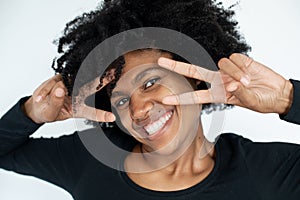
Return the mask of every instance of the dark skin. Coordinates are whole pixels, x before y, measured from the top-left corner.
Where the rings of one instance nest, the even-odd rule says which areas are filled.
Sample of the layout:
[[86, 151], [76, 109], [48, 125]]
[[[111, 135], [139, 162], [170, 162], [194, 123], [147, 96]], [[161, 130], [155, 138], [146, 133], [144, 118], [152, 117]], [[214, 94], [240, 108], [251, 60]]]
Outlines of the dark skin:
[[[236, 105], [258, 112], [265, 113], [272, 113], [285, 114], [289, 111], [293, 97], [292, 90], [292, 86], [291, 82], [264, 65], [242, 54], [233, 54], [228, 58], [222, 58], [218, 64], [220, 71], [216, 73], [193, 65], [173, 61], [165, 59], [160, 59], [159, 62], [162, 66], [174, 71], [185, 76], [194, 78], [198, 80], [203, 80], [212, 84], [212, 90], [196, 91], [192, 94], [192, 99], [188, 99], [183, 96], [180, 97], [181, 102], [177, 101], [179, 97], [176, 98], [172, 97], [164, 99], [164, 103], [169, 104], [182, 104], [192, 102], [201, 104], [205, 103], [218, 102]], [[218, 90], [218, 87], [225, 87], [225, 93], [224, 97], [219, 97], [217, 94], [215, 100], [210, 98], [214, 90]], [[222, 78], [222, 84], [219, 84], [218, 77]], [[165, 64], [161, 63], [165, 60]]]
[[[24, 105], [23, 110], [29, 118], [31, 118], [34, 122], [39, 124], [47, 122], [51, 122], [64, 120], [75, 117], [76, 118], [84, 118], [96, 121], [103, 122], [111, 122], [115, 120], [115, 116], [109, 112], [100, 110], [96, 110], [96, 116], [89, 113], [94, 113], [94, 109], [88, 106], [83, 103], [76, 107], [76, 113], [72, 107], [72, 102], [71, 97], [67, 95], [67, 90], [63, 83], [60, 75], [56, 75], [43, 83], [36, 89], [31, 97], [26, 101]], [[111, 81], [107, 78], [103, 78], [103, 87], [96, 89], [99, 84], [98, 82], [99, 78], [97, 77], [93, 82], [89, 83], [94, 85], [95, 90], [85, 93], [86, 97], [93, 93], [97, 92], [97, 90], [100, 90]]]
[[[250, 109], [259, 112], [266, 113], [264, 112], [283, 114], [288, 112], [293, 98], [292, 89], [292, 84], [281, 76], [267, 67], [241, 54], [233, 54], [228, 58], [222, 58], [218, 64], [220, 74], [224, 77], [224, 82], [227, 83], [225, 88], [227, 94], [226, 96], [231, 98], [224, 99], [225, 102]], [[66, 94], [66, 89], [62, 82], [58, 74], [46, 81], [35, 90], [32, 96], [25, 104], [24, 110], [31, 119], [37, 123], [52, 122], [67, 119], [73, 117], [69, 98]], [[186, 76], [190, 76], [188, 71], [192, 70], [188, 68], [192, 65], [169, 60], [163, 65], [160, 58], [159, 63], [162, 67], [176, 71]], [[107, 122], [114, 121], [113, 113], [107, 113], [106, 111], [98, 110], [99, 114], [99, 117], [97, 121]], [[197, 92], [197, 96], [202, 97], [194, 100], [199, 103], [213, 103], [214, 101], [206, 97], [209, 91]], [[165, 98], [164, 103], [168, 104], [179, 103], [171, 99]], [[181, 66], [183, 70], [179, 71], [174, 69], [175, 62], [177, 66]], [[242, 78], [247, 79], [251, 79], [249, 83], [243, 82]], [[55, 95], [56, 90], [60, 90], [62, 95]], [[247, 103], [247, 97], [251, 97], [252, 101]], [[272, 103], [276, 102], [276, 106], [266, 106]], [[103, 88], [108, 82], [105, 78]], [[80, 113], [81, 117], [85, 117], [84, 113]], [[200, 78], [205, 79], [205, 73], [204, 76], [200, 76]], [[67, 116], [64, 117], [58, 116], [63, 114]], [[204, 68], [195, 68], [199, 70]], [[40, 106], [44, 104], [44, 108]]]
[[[165, 55], [161, 55], [150, 51], [145, 53], [130, 53], [125, 56], [125, 62], [124, 73], [130, 69], [145, 63], [157, 63], [163, 67], [199, 81], [203, 80], [212, 84], [212, 89], [205, 91], [195, 91], [188, 94], [166, 97], [161, 100], [166, 106], [168, 104], [173, 105], [193, 103], [199, 104], [206, 103], [222, 102], [244, 107], [258, 112], [283, 114], [288, 112], [290, 108], [293, 96], [291, 83], [275, 72], [263, 65], [241, 54], [234, 54], [227, 58], [221, 59], [218, 64], [220, 72], [212, 72], [200, 67], [196, 67], [192, 65], [174, 61], [168, 58], [160, 58], [160, 56], [169, 57]], [[201, 126], [199, 126], [197, 136], [191, 145], [181, 157], [166, 167], [147, 173], [128, 173], [128, 176], [139, 185], [149, 189], [161, 191], [171, 191], [185, 189], [200, 182], [208, 176], [214, 167], [215, 155], [215, 150], [209, 151], [210, 143], [205, 143], [207, 152], [201, 152], [201, 146], [205, 140]], [[24, 104], [24, 110], [28, 117], [37, 123], [52, 122], [62, 120], [73, 117], [72, 111], [69, 99], [66, 95], [66, 91], [59, 77], [59, 75], [47, 81], [38, 88], [30, 99]], [[96, 119], [99, 121], [114, 121], [113, 117], [111, 113], [99, 110]], [[81, 117], [92, 118], [88, 113], [89, 108], [83, 104], [79, 107], [79, 111], [75, 117]], [[211, 98], [211, 94], [216, 90], [220, 87], [225, 87], [225, 93], [215, 98]], [[142, 153], [148, 149], [143, 144], [142, 148], [135, 147], [134, 152]], [[141, 163], [147, 166], [153, 163], [144, 158]], [[125, 162], [125, 166], [132, 163], [130, 155]], [[204, 157], [199, 158], [199, 153], [206, 153]], [[224, 85], [220, 84], [219, 77], [223, 81]], [[106, 80], [105, 85], [110, 81]]]
[[[178, 135], [177, 131], [180, 117], [182, 113], [172, 114], [172, 124], [165, 129], [162, 129], [163, 135], [151, 141], [134, 134], [133, 135], [141, 144], [141, 149], [139, 144], [134, 149], [134, 153], [140, 153], [144, 154], [141, 158], [136, 158], [132, 155], [128, 156], [125, 161], [125, 168], [130, 169], [138, 165], [140, 169], [145, 169], [146, 173], [128, 173], [128, 176], [136, 183], [141, 186], [152, 190], [163, 191], [171, 191], [185, 189], [202, 181], [212, 171], [214, 164], [214, 150], [209, 151], [209, 146], [213, 146], [204, 137], [200, 120], [197, 133], [191, 144], [178, 159], [170, 163], [165, 167], [157, 169], [164, 159], [172, 157], [181, 147], [189, 133], [187, 133], [178, 139], [180, 145], [169, 145], [173, 138]], [[155, 102], [163, 107], [162, 98], [171, 92], [163, 86], [155, 86], [155, 83], [150, 92], [145, 92], [135, 91], [131, 96], [128, 106], [128, 115], [122, 117], [125, 119], [131, 118], [132, 122], [151, 118], [151, 109], [153, 109], [153, 102]], [[123, 69], [123, 74], [129, 73], [131, 70], [151, 64], [156, 64], [159, 57], [171, 58], [170, 54], [152, 50], [140, 51], [131, 52], [125, 55], [125, 65]], [[132, 134], [132, 128], [129, 124], [126, 128]], [[145, 154], [156, 150], [157, 152], [151, 155]], [[203, 144], [207, 145], [206, 150], [201, 149]], [[199, 158], [199, 152], [206, 156]], [[126, 87], [129, 87], [130, 83], [129, 81]], [[171, 75], [168, 80], [172, 81]], [[163, 149], [166, 145], [168, 149]], [[118, 84], [115, 90], [118, 90]], [[200, 115], [200, 108], [198, 115]]]

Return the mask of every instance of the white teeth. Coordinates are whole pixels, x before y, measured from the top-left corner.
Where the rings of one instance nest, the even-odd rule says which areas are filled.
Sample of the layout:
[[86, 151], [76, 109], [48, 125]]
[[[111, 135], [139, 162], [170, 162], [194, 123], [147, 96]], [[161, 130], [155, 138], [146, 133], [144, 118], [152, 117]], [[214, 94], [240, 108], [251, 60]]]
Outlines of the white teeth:
[[171, 112], [166, 115], [161, 117], [161, 118], [154, 122], [150, 125], [148, 125], [144, 127], [148, 134], [151, 135], [152, 135], [162, 128], [166, 122], [170, 119], [173, 113]]

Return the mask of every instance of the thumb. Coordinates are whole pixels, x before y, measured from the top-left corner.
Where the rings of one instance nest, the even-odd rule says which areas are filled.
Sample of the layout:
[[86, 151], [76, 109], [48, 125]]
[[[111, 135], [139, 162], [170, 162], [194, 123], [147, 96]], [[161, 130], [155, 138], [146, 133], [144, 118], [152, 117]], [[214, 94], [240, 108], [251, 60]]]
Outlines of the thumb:
[[238, 82], [234, 82], [236, 83], [231, 84], [226, 87], [227, 92], [231, 93], [236, 98], [233, 98], [238, 100], [239, 101], [229, 102], [228, 103], [237, 105], [250, 108], [253, 103], [254, 98], [253, 97], [254, 95], [244, 86], [240, 83]]
[[64, 88], [59, 81], [54, 87], [50, 94], [47, 108], [45, 111], [45, 116], [48, 120], [52, 121], [55, 120], [61, 111], [62, 108], [64, 104], [64, 100], [66, 92], [65, 91], [63, 88]]

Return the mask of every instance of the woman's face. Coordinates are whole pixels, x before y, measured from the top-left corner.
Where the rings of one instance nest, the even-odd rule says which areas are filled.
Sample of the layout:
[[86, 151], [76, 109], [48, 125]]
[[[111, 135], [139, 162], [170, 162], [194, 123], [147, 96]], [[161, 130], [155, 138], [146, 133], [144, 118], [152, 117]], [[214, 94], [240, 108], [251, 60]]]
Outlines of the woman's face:
[[147, 147], [147, 150], [151, 152], [160, 150], [164, 154], [170, 154], [186, 141], [186, 139], [191, 138], [193, 134], [187, 135], [186, 133], [192, 132], [199, 123], [199, 118], [200, 110], [199, 105], [187, 106], [173, 106], [161, 104], [163, 97], [174, 94], [192, 91], [193, 89], [187, 80], [182, 76], [158, 66], [157, 61], [160, 56], [171, 58], [170, 54], [161, 52], [154, 50], [144, 50], [131, 52], [125, 55], [125, 65], [123, 69], [121, 77], [112, 92], [111, 103], [114, 108], [117, 112], [122, 124], [132, 136]]

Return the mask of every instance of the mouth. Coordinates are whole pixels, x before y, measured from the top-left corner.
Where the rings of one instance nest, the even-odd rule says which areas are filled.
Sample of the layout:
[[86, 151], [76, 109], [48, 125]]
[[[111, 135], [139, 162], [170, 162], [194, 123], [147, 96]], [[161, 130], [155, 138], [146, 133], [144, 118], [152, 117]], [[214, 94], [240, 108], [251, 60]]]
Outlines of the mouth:
[[147, 134], [149, 139], [151, 140], [155, 139], [161, 135], [165, 130], [171, 119], [173, 115], [173, 111], [168, 111], [158, 119], [155, 121], [150, 123], [143, 127]]

